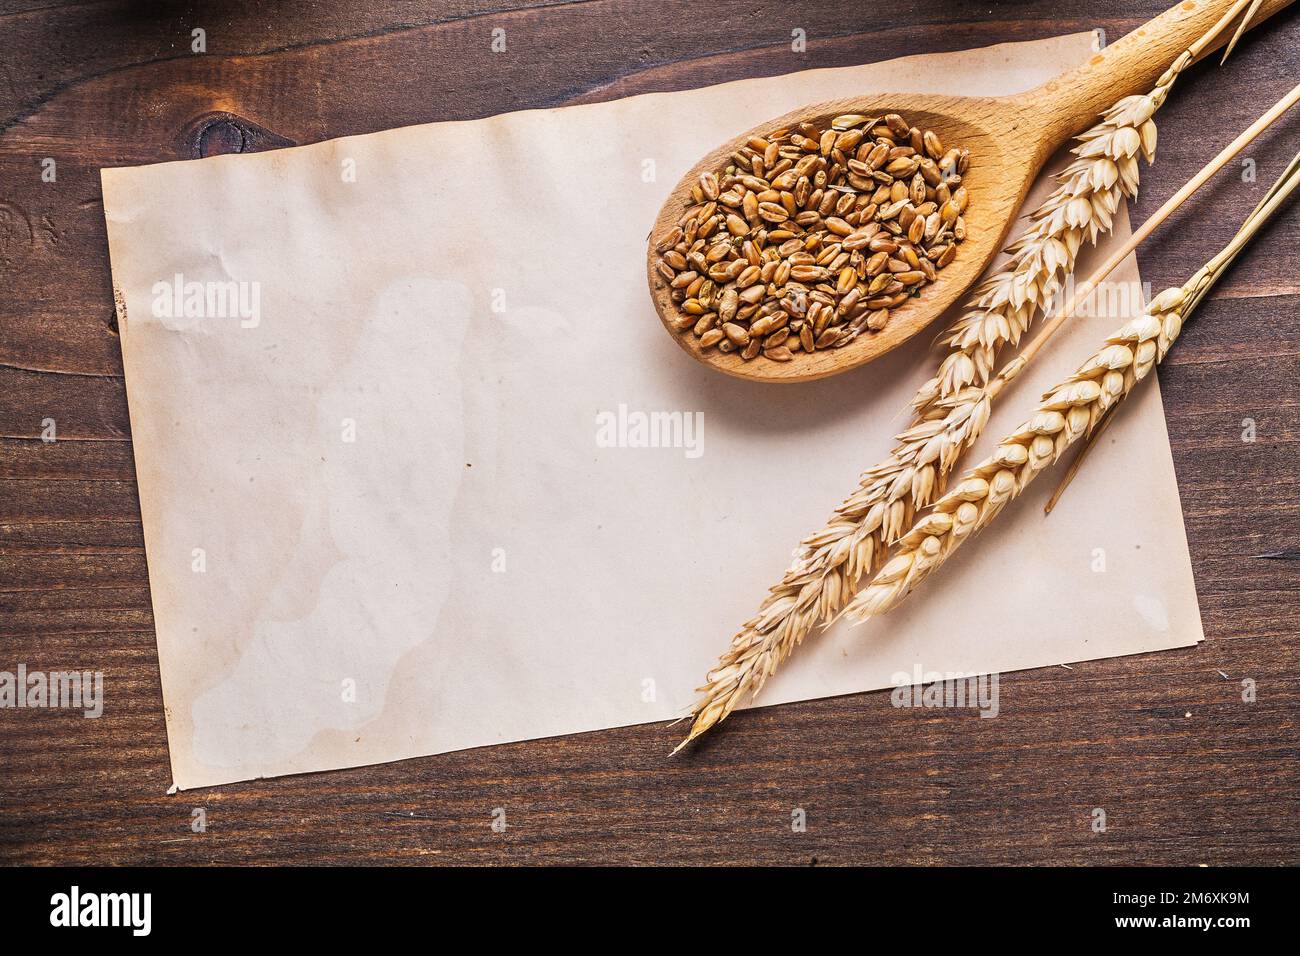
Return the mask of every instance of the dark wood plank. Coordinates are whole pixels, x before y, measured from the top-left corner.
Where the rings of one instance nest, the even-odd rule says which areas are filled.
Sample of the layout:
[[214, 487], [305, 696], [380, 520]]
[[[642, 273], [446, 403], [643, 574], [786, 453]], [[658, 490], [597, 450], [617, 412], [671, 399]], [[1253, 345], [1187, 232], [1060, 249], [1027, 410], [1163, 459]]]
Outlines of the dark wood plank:
[[[125, 863], [352, 862], [1295, 863], [1300, 667], [1292, 646], [1300, 626], [1298, 561], [1260, 557], [1292, 553], [1300, 542], [1300, 401], [1300, 279], [1295, 270], [1300, 214], [1289, 210], [1203, 307], [1160, 374], [1207, 639], [1201, 648], [1003, 675], [1001, 715], [895, 710], [883, 692], [746, 712], [690, 756], [668, 757], [676, 732], [655, 724], [170, 796], [166, 739], [98, 183], [98, 168], [297, 143], [414, 123], [594, 100], [1104, 26], [1114, 38], [1160, 10], [1162, 2], [917, 3], [895, 10], [874, 4], [718, 0], [709, 7], [610, 0], [319, 3], [298, 17], [270, 4], [227, 5], [196, 19], [175, 7], [119, 2], [45, 5], [25, 1], [0, 8], [0, 278], [0, 396], [0, 667], [100, 669], [106, 681], [106, 714], [95, 721], [64, 711], [0, 711], [0, 861]], [[1160, 154], [1132, 214], [1138, 223], [1300, 74], [1300, 17], [1291, 12], [1246, 39], [1227, 67], [1196, 66], [1160, 113]], [[1140, 251], [1143, 273], [1156, 289], [1181, 280], [1221, 244], [1293, 152], [1298, 121], [1288, 120], [1250, 149], [1256, 181], [1225, 174]], [[509, 56], [488, 53], [491, 27], [507, 28]], [[208, 30], [208, 54], [186, 53], [192, 26]], [[808, 30], [808, 53], [790, 53], [792, 28]], [[190, 832], [191, 809], [207, 809], [209, 832]], [[57, 159], [58, 183], [41, 183], [39, 162]], [[1092, 808], [1107, 809], [1108, 832], [1090, 831]], [[509, 830], [491, 831], [492, 808], [506, 807]], [[808, 812], [807, 833], [790, 832], [794, 807]], [[59, 442], [40, 441], [43, 419], [56, 420]], [[1242, 701], [1242, 679], [1257, 681], [1257, 700]], [[1256, 421], [1256, 441], [1241, 441], [1244, 418]]]

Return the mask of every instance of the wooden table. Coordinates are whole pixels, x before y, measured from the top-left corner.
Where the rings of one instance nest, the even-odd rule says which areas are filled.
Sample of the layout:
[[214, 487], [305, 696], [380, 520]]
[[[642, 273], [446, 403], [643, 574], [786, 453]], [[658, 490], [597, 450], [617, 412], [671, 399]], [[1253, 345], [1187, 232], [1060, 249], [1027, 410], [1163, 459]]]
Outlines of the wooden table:
[[[161, 696], [98, 176], [98, 168], [291, 145], [411, 124], [550, 106], [1104, 27], [1113, 39], [1160, 10], [1163, 0], [1095, 2], [865, 4], [763, 0], [644, 4], [630, 0], [320, 3], [301, 8], [247, 3], [190, 15], [182, 5], [7, 1], [0, 16], [0, 567], [0, 670], [102, 669], [108, 706], [98, 721], [62, 710], [0, 710], [0, 860], [48, 863], [343, 862], [1300, 863], [1298, 588], [1300, 301], [1300, 213], [1290, 208], [1205, 304], [1160, 374], [1207, 639], [1200, 648], [1004, 675], [1001, 717], [983, 721], [969, 711], [897, 711], [882, 692], [743, 713], [690, 757], [666, 757], [671, 734], [660, 724], [489, 748], [382, 766], [237, 785], [171, 797]], [[1226, 68], [1202, 63], [1182, 82], [1160, 114], [1160, 161], [1145, 175], [1135, 225], [1300, 76], [1300, 15], [1289, 11], [1247, 37]], [[1249, 150], [1255, 182], [1231, 169], [1141, 250], [1141, 268], [1156, 289], [1181, 280], [1223, 242], [1300, 144], [1300, 117], [1291, 117]], [[492, 28], [507, 29], [508, 54], [490, 53]], [[1086, 613], [1046, 597], [1042, 614]], [[491, 829], [493, 807], [507, 807], [507, 832]], [[205, 30], [206, 54], [191, 53], [192, 29]], [[807, 53], [791, 52], [793, 29], [806, 30]], [[791, 832], [792, 809], [806, 811], [807, 832]], [[56, 420], [57, 442], [40, 441], [44, 419]], [[194, 809], [205, 808], [207, 832], [191, 831]], [[1243, 702], [1242, 679], [1256, 681], [1257, 700]], [[1091, 829], [1096, 807], [1107, 811], [1106, 832]]]

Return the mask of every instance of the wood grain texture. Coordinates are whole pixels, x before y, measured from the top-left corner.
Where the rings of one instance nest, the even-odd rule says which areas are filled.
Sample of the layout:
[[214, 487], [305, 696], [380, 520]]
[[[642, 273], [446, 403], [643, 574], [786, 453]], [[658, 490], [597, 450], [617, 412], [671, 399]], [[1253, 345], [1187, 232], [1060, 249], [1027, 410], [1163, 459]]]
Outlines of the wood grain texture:
[[[109, 699], [98, 721], [59, 711], [0, 711], [0, 862], [79, 863], [399, 862], [410, 863], [708, 862], [829, 863], [1298, 863], [1300, 563], [1260, 555], [1294, 553], [1300, 538], [1300, 320], [1300, 213], [1288, 209], [1203, 306], [1160, 373], [1207, 641], [1197, 649], [1003, 675], [1001, 716], [985, 721], [970, 712], [895, 710], [882, 692], [740, 713], [690, 757], [666, 757], [678, 734], [659, 724], [496, 747], [368, 768], [245, 784], [169, 797], [165, 732], [98, 184], [98, 168], [303, 142], [409, 124], [569, 103], [1103, 27], [1115, 38], [1159, 12], [1165, 3], [1076, 2], [860, 4], [717, 0], [707, 8], [683, 2], [648, 5], [618, 0], [343, 4], [6, 4], [0, 7], [0, 319], [0, 667], [102, 669]], [[1201, 63], [1181, 82], [1160, 114], [1160, 156], [1133, 211], [1138, 223], [1300, 75], [1300, 17], [1290, 10], [1247, 37], [1224, 69]], [[1295, 151], [1300, 119], [1289, 118], [1250, 148], [1254, 181], [1230, 168], [1150, 240], [1138, 257], [1154, 288], [1181, 281], [1223, 242]], [[506, 27], [510, 54], [489, 54], [491, 27]], [[188, 53], [192, 28], [207, 30], [208, 54]], [[505, 807], [510, 828], [500, 835], [490, 829], [492, 808]], [[790, 53], [790, 30], [807, 30], [807, 54]], [[58, 443], [39, 441], [43, 418], [58, 421]], [[40, 181], [43, 157], [57, 159], [58, 183]], [[1090, 831], [1092, 808], [1106, 808], [1108, 832]], [[194, 807], [207, 809], [208, 832], [190, 832]], [[790, 832], [794, 807], [807, 811], [807, 833]], [[1257, 681], [1257, 701], [1241, 701], [1241, 679]]]

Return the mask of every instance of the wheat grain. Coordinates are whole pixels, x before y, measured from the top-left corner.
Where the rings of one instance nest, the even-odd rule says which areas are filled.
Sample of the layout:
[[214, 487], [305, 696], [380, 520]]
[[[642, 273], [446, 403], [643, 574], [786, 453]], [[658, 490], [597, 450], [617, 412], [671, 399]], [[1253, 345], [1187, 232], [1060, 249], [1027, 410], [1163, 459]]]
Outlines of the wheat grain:
[[791, 361], [794, 352], [843, 347], [861, 334], [883, 329], [890, 311], [939, 277], [939, 271], [951, 262], [966, 231], [965, 214], [970, 197], [961, 180], [969, 164], [969, 151], [956, 146], [945, 151], [936, 133], [913, 127], [896, 113], [879, 118], [848, 114], [834, 117], [826, 129], [808, 122], [753, 138], [733, 154], [726, 170], [701, 174], [676, 225], [655, 243], [661, 257], [655, 267], [678, 310], [668, 323], [680, 334], [693, 330], [702, 348], [725, 347], [717, 337], [705, 335], [716, 324], [743, 331], [755, 341], [726, 338], [746, 361], [761, 355], [776, 361]]

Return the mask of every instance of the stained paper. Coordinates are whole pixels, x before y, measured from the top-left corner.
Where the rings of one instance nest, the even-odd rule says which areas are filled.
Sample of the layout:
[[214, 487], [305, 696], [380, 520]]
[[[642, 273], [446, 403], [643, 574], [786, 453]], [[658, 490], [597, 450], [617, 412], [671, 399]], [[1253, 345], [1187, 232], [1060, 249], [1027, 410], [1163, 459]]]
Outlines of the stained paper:
[[[1093, 52], [1093, 34], [1080, 35], [461, 122], [430, 124], [265, 153], [103, 171], [103, 185], [174, 780], [180, 789], [364, 764], [681, 716], [708, 669], [786, 566], [797, 540], [816, 528], [908, 422], [900, 411], [932, 366], [926, 334], [881, 361], [825, 381], [783, 387], [729, 379], [694, 362], [665, 335], [646, 291], [646, 234], [670, 188], [701, 154], [739, 131], [805, 103], [885, 89], [1005, 95], [1049, 79]], [[1042, 514], [1049, 476], [898, 610], [861, 628], [836, 627], [811, 639], [761, 694], [760, 705], [890, 687], [900, 673], [1005, 671], [1193, 645], [1202, 635], [1159, 393], [1151, 380], [1125, 408], [1051, 517]], [[1022, 418], [1032, 401], [1140, 306], [1073, 321], [1004, 397], [976, 455]], [[1014, 692], [1003, 682], [1000, 710], [1015, 709]], [[1124, 213], [1105, 249], [1129, 234]], [[1139, 280], [1132, 260], [1115, 277]], [[666, 755], [681, 728], [663, 731]]]

